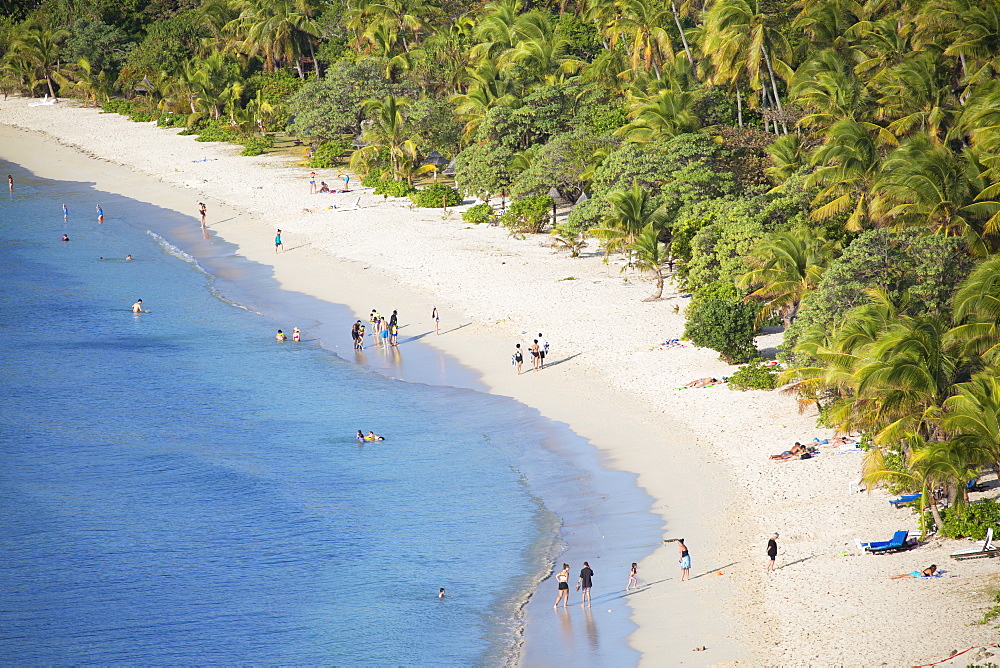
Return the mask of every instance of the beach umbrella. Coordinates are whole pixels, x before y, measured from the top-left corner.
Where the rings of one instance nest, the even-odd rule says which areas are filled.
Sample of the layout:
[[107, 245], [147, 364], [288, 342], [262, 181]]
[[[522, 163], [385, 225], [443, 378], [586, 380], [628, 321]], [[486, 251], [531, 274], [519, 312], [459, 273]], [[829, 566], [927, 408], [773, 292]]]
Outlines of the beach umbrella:
[[579, 206], [581, 204], [585, 202], [589, 199], [585, 192], [582, 192], [579, 198], [575, 201], [575, 206]]
[[451, 176], [456, 174], [456, 162], [454, 157], [448, 164], [442, 172], [442, 174]]
[[448, 160], [441, 155], [437, 150], [433, 150], [427, 157], [422, 164], [427, 165], [433, 165], [438, 168], [445, 166], [450, 164]]

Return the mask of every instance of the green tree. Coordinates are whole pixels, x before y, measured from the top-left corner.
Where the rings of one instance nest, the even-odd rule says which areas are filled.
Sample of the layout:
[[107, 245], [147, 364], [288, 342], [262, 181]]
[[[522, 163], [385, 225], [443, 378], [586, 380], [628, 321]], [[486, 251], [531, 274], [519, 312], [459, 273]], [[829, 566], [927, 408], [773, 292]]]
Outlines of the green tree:
[[668, 258], [667, 246], [659, 240], [660, 232], [652, 222], [643, 227], [633, 243], [628, 246], [629, 254], [629, 261], [626, 267], [645, 273], [651, 274], [655, 280], [656, 292], [642, 301], [657, 301], [661, 299], [664, 286], [663, 266]]
[[722, 284], [717, 287], [712, 287], [707, 290], [708, 294], [692, 302], [686, 312], [686, 322], [684, 336], [697, 346], [710, 348], [720, 353], [720, 358], [732, 365], [747, 362], [759, 355], [754, 344], [754, 336], [757, 330], [754, 324], [758, 310], [756, 306], [743, 301], [743, 295], [739, 294], [730, 286]]
[[608, 253], [627, 249], [636, 243], [639, 236], [645, 228], [649, 227], [659, 233], [666, 225], [667, 221], [661, 206], [655, 205], [649, 195], [637, 182], [633, 182], [631, 189], [613, 192], [608, 195], [611, 210], [604, 222], [604, 227], [592, 228], [589, 233], [602, 241]]

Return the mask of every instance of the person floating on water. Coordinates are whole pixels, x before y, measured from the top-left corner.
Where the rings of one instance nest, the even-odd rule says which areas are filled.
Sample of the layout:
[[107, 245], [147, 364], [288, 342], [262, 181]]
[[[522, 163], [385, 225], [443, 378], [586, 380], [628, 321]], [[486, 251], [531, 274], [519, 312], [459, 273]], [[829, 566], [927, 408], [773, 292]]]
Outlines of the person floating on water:
[[132, 312], [136, 314], [143, 313], [149, 313], [149, 311], [143, 308], [143, 299], [138, 299], [136, 303], [132, 307]]
[[366, 440], [364, 435], [362, 431], [358, 429], [356, 437], [359, 443], [363, 443]]
[[367, 436], [365, 437], [367, 441], [383, 441], [386, 439], [383, 437], [375, 434], [371, 431], [369, 431]]
[[280, 328], [277, 332], [276, 337], [276, 341], [281, 342], [282, 342], [286, 341], [287, 337]]

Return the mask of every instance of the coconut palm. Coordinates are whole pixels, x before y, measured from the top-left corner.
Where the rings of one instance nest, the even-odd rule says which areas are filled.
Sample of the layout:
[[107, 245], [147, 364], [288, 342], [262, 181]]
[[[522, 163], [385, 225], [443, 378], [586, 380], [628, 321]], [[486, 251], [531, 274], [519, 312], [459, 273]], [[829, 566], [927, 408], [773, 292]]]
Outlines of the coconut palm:
[[952, 330], [950, 335], [955, 341], [965, 346], [968, 353], [982, 356], [987, 362], [994, 363], [1000, 353], [1000, 256], [993, 256], [978, 264], [963, 284], [954, 297], [954, 319], [959, 325]]
[[616, 130], [614, 134], [635, 142], [645, 142], [663, 139], [698, 130], [700, 124], [697, 116], [692, 109], [695, 100], [694, 93], [677, 91], [667, 88], [652, 96], [636, 99], [630, 113], [631, 121], [626, 125]]
[[920, 131], [938, 143], [942, 143], [956, 119], [956, 103], [950, 69], [937, 53], [927, 51], [907, 59], [897, 65], [883, 69], [874, 79], [873, 84], [880, 92], [878, 118], [891, 121], [886, 129], [901, 137]]
[[628, 264], [621, 269], [631, 268], [653, 276], [656, 286], [656, 292], [642, 301], [656, 301], [661, 299], [664, 285], [663, 264], [668, 260], [668, 252], [666, 246], [659, 239], [660, 230], [655, 227], [653, 221], [643, 227], [633, 243], [627, 247], [630, 252]]
[[49, 97], [57, 98], [54, 84], [59, 77], [66, 77], [68, 73], [61, 66], [59, 57], [61, 41], [70, 35], [69, 31], [62, 29], [44, 29], [39, 26], [31, 26], [14, 33], [8, 51], [8, 56], [13, 59], [19, 59], [31, 68], [32, 89], [37, 83], [43, 82], [47, 85]]
[[400, 179], [401, 167], [406, 155], [406, 142], [411, 139], [413, 133], [405, 112], [411, 101], [390, 94], [381, 100], [368, 100], [363, 104], [371, 123], [366, 126], [363, 136], [365, 141], [376, 150], [383, 149], [388, 152], [392, 170], [396, 179]]
[[820, 231], [813, 228], [800, 228], [789, 232], [778, 232], [765, 237], [754, 249], [747, 262], [751, 269], [738, 280], [738, 286], [744, 288], [758, 288], [746, 297], [746, 301], [763, 300], [764, 304], [757, 319], [757, 327], [774, 315], [781, 315], [787, 328], [794, 321], [803, 300], [818, 284], [828, 266], [839, 254], [839, 244], [827, 240]]
[[607, 197], [612, 210], [605, 220], [605, 226], [589, 229], [589, 234], [601, 240], [607, 252], [623, 250], [634, 244], [644, 228], [649, 224], [657, 231], [664, 229], [668, 218], [660, 206], [655, 206], [647, 192], [641, 188], [637, 182], [633, 182], [632, 187], [628, 190], [611, 192]]
[[[250, 56], [262, 56], [265, 70], [272, 71], [284, 63], [294, 63], [301, 78], [306, 77], [301, 65], [301, 48], [304, 43], [311, 50], [319, 30], [312, 18], [308, 5], [302, 0], [232, 0], [232, 6], [241, 13], [225, 27], [238, 42], [240, 50]], [[314, 55], [312, 59], [315, 67]]]
[[823, 131], [842, 119], [859, 120], [868, 108], [868, 90], [846, 61], [831, 49], [820, 53], [817, 57], [802, 64], [796, 72], [791, 87], [791, 95], [795, 102], [810, 112], [797, 121], [800, 127]]
[[969, 381], [956, 386], [957, 393], [944, 402], [946, 413], [942, 421], [943, 428], [952, 435], [953, 441], [964, 449], [966, 459], [970, 464], [991, 465], [1000, 475], [1000, 379], [995, 368], [977, 374]]

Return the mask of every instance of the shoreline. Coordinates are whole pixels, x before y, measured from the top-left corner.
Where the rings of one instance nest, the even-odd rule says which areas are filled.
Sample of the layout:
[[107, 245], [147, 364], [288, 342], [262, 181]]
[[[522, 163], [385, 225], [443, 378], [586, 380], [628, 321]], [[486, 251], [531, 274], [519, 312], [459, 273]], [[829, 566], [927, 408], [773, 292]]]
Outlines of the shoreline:
[[[247, 258], [274, 267], [274, 277], [286, 289], [309, 294], [323, 291], [322, 276], [354, 271], [357, 283], [385, 294], [400, 289], [410, 293], [415, 314], [438, 305], [448, 326], [471, 323], [425, 342], [478, 372], [489, 393], [513, 397], [595, 445], [606, 468], [635, 472], [638, 485], [650, 494], [668, 537], [686, 537], [694, 562], [691, 585], [678, 585], [675, 547], [660, 545], [640, 565], [640, 578], [653, 586], [628, 599], [637, 628], [629, 640], [646, 665], [664, 664], [915, 663], [941, 659], [953, 649], [993, 641], [990, 629], [969, 626], [989, 604], [987, 590], [998, 583], [988, 562], [955, 564], [948, 579], [920, 587], [924, 605], [912, 606], [916, 590], [885, 575], [913, 570], [919, 562], [945, 563], [961, 543], [948, 540], [896, 555], [850, 558], [852, 538], [884, 539], [900, 528], [915, 528], [916, 518], [888, 506], [886, 493], [852, 494], [846, 490], [858, 478], [859, 455], [826, 453], [808, 462], [769, 463], [766, 454], [783, 451], [794, 441], [831, 435], [815, 426], [815, 414], [797, 414], [794, 400], [774, 392], [732, 392], [723, 387], [677, 391], [687, 380], [732, 373], [710, 350], [656, 348], [657, 342], [681, 336], [684, 316], [672, 307], [685, 304], [669, 286], [663, 303], [643, 303], [648, 282], [603, 264], [592, 249], [576, 261], [540, 245], [542, 235], [517, 242], [497, 228], [474, 228], [434, 210], [409, 210], [403, 205], [362, 194], [362, 209], [348, 214], [323, 208], [337, 200], [308, 194], [307, 170], [291, 168], [284, 157], [242, 158], [231, 145], [200, 145], [171, 131], [65, 105], [28, 109], [23, 98], [0, 103], [0, 124], [48, 135], [48, 139], [134, 171], [149, 184], [137, 198], [147, 201], [159, 187], [190, 189], [192, 221], [198, 199], [209, 203], [209, 230], [236, 245]], [[551, 343], [555, 366], [517, 378], [509, 368], [510, 348], [528, 332], [543, 331]], [[222, 221], [212, 217], [222, 201], [242, 210], [269, 212], [268, 222]], [[282, 262], [270, 247], [275, 223], [281, 226], [288, 246], [310, 244], [294, 262]], [[765, 576], [763, 550], [770, 531], [781, 532], [778, 573]], [[358, 314], [390, 299], [351, 294], [340, 300]], [[44, 155], [31, 155], [25, 164], [37, 173], [60, 168]], [[612, 574], [597, 573], [597, 591], [616, 586]], [[761, 349], [778, 345], [780, 335], [758, 338]], [[526, 632], [545, 634], [544, 619]], [[100, 189], [116, 192], [115, 184], [97, 184]]]

